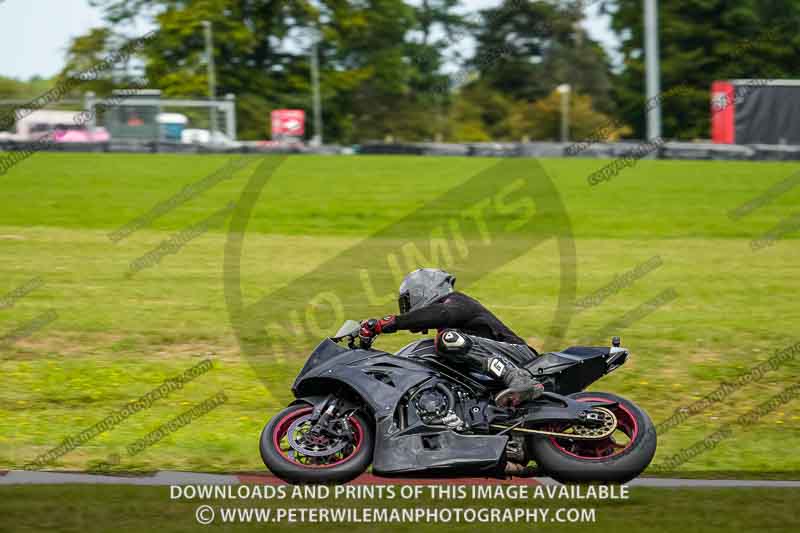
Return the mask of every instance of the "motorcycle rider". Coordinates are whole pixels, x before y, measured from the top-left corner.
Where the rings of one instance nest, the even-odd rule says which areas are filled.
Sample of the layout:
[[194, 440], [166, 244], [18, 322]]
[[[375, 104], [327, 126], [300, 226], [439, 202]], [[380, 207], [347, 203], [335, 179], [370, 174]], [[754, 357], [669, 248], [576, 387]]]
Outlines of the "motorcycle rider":
[[[449, 273], [438, 269], [425, 268], [413, 271], [405, 277], [400, 287], [398, 301], [400, 314], [387, 316], [381, 319], [370, 319], [361, 322], [360, 336], [368, 341], [378, 334], [393, 333], [399, 330], [418, 332], [430, 329], [439, 330], [435, 342], [437, 354], [469, 366], [503, 382], [506, 388], [496, 395], [495, 401], [497, 405], [514, 407], [523, 402], [539, 397], [544, 388], [528, 371], [518, 366], [509, 356], [522, 360], [531, 360], [537, 353], [478, 301], [462, 293], [454, 291], [455, 277]], [[489, 338], [490, 342], [480, 340]]]

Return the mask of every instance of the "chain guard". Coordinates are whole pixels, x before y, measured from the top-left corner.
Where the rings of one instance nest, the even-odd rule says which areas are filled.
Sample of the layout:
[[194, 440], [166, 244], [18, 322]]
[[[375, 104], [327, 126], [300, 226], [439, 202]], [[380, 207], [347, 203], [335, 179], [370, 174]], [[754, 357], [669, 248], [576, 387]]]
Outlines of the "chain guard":
[[506, 430], [528, 434], [534, 434], [565, 438], [577, 440], [597, 440], [609, 437], [617, 429], [617, 419], [613, 412], [603, 407], [595, 407], [591, 411], [600, 411], [603, 415], [603, 425], [599, 427], [591, 427], [579, 425], [573, 427], [576, 433], [570, 433], [531, 429], [525, 428], [516, 428], [512, 426], [506, 426], [495, 424], [490, 425], [491, 428]]

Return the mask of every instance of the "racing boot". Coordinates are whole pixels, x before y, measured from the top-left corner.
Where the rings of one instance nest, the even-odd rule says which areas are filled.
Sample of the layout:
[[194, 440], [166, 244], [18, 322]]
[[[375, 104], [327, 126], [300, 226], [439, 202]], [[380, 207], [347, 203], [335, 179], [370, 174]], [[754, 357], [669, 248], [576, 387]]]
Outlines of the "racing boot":
[[525, 478], [535, 477], [542, 474], [537, 468], [534, 468], [511, 461], [507, 461], [504, 467], [504, 472], [506, 476], [509, 476]]
[[486, 366], [487, 373], [498, 379], [502, 380], [506, 388], [495, 396], [495, 403], [501, 407], [516, 407], [520, 404], [540, 397], [545, 387], [527, 371], [518, 367], [504, 357], [495, 356], [487, 359]]

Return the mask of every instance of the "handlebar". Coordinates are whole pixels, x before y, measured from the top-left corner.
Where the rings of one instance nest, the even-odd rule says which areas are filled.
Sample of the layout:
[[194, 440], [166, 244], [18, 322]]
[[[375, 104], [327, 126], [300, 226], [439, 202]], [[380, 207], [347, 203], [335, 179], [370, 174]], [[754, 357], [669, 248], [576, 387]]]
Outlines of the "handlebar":
[[[360, 336], [356, 337], [348, 337], [348, 347], [354, 350], [358, 348], [363, 349], [369, 349], [374, 341], [375, 337], [368, 338]], [[355, 341], [358, 337], [359, 343], [356, 347]]]
[[[378, 319], [369, 319], [366, 323], [362, 323], [366, 328], [370, 330], [371, 335], [362, 337], [361, 333], [362, 325], [355, 321], [349, 320], [342, 326], [335, 337], [329, 337], [335, 342], [339, 342], [346, 339], [349, 348], [354, 350], [358, 348], [365, 349], [369, 349], [376, 338], [375, 329], [378, 324]], [[356, 339], [360, 340], [357, 348], [356, 344]]]
[[375, 337], [367, 338], [363, 337], [359, 337], [359, 347], [362, 349], [369, 349], [374, 341]]

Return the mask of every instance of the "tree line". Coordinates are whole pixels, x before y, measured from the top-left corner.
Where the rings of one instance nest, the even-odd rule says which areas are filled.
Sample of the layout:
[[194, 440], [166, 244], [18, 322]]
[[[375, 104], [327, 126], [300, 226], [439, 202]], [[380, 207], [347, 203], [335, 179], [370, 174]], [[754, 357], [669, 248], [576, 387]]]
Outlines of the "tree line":
[[[158, 33], [135, 58], [80, 88], [103, 95], [143, 76], [166, 97], [206, 97], [207, 80], [202, 20], [213, 22], [218, 94], [236, 94], [240, 139], [268, 139], [269, 111], [280, 108], [304, 108], [311, 117], [310, 50], [313, 40], [318, 44], [325, 141], [348, 144], [374, 140], [423, 141], [556, 140], [560, 133], [560, 98], [554, 89], [562, 83], [572, 86], [570, 138], [579, 141], [601, 132], [609, 139], [644, 137], [645, 118], [642, 0], [501, 0], [492, 8], [469, 12], [460, 0], [139, 0], [89, 0], [104, 13], [104, 24], [71, 41], [61, 78], [86, 68], [133, 37], [128, 29], [145, 19]], [[710, 85], [716, 79], [797, 77], [799, 3], [794, 0], [671, 0], [659, 2], [662, 89], [683, 88], [662, 101], [664, 137], [689, 140], [709, 137]], [[589, 3], [609, 16], [619, 44], [613, 58], [582, 26]], [[17, 97], [43, 81], [22, 82], [0, 78], [0, 97]]]

